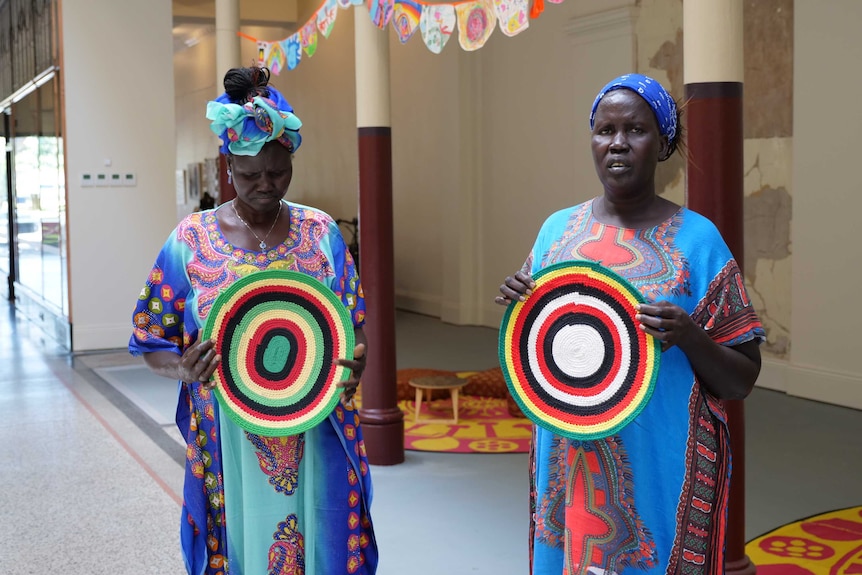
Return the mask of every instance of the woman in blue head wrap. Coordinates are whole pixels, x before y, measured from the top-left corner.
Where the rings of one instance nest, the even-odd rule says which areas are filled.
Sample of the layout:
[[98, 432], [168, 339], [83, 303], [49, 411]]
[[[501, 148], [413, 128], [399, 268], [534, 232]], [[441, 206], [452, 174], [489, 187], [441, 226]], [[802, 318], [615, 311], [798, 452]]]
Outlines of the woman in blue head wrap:
[[566, 439], [538, 425], [535, 430], [531, 462], [531, 568], [534, 575], [628, 575], [637, 573], [711, 575], [724, 573], [724, 542], [730, 474], [730, 447], [722, 399], [743, 399], [751, 391], [760, 368], [759, 345], [765, 334], [746, 293], [739, 268], [715, 226], [704, 217], [657, 195], [655, 181], [656, 165], [672, 155], [680, 142], [679, 112], [675, 101], [656, 80], [637, 74], [627, 74], [608, 83], [596, 97], [590, 117], [592, 154], [602, 193], [588, 202], [556, 212], [546, 220], [522, 269], [505, 280], [495, 301], [503, 305], [532, 296], [532, 276], [547, 266], [571, 260], [594, 261], [626, 278], [649, 302], [638, 306], [635, 325], [661, 342], [660, 366], [652, 396], [639, 415], [612, 436], [589, 440]]
[[[134, 329], [130, 344], [131, 353], [143, 355], [148, 366], [157, 373], [180, 381], [176, 423], [188, 443], [181, 534], [183, 556], [190, 575], [301, 575], [374, 574], [377, 567], [377, 548], [369, 512], [372, 488], [362, 435], [352, 398], [365, 365], [364, 300], [357, 270], [335, 222], [323, 211], [284, 200], [292, 179], [293, 156], [301, 144], [300, 122], [283, 96], [269, 84], [269, 70], [255, 67], [229, 70], [224, 78], [225, 93], [206, 107], [212, 130], [220, 137], [237, 198], [218, 207], [186, 216], [168, 238], [156, 260], [133, 315]], [[242, 430], [220, 410], [212, 392], [211, 377], [220, 361], [233, 361], [217, 354], [212, 341], [200, 341], [198, 335], [218, 294], [241, 277], [269, 268], [303, 272], [324, 283], [339, 297], [352, 315], [357, 343], [353, 359], [335, 360], [352, 371], [337, 408], [327, 419], [303, 434], [284, 437], [266, 437]]]

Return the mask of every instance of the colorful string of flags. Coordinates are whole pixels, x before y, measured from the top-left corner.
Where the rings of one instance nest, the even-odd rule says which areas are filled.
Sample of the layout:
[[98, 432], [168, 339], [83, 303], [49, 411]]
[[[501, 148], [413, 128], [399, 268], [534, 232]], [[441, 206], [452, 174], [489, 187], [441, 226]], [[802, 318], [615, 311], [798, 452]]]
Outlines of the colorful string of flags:
[[[515, 36], [528, 28], [530, 19], [538, 18], [544, 9], [544, 0], [522, 0], [466, 0], [443, 4], [433, 4], [415, 0], [323, 0], [322, 4], [299, 30], [285, 39], [271, 42], [262, 41], [242, 33], [242, 37], [257, 43], [259, 64], [266, 66], [275, 74], [296, 68], [304, 57], [311, 58], [317, 51], [319, 35], [328, 38], [335, 24], [338, 10], [366, 4], [372, 21], [381, 30], [392, 24], [402, 45], [411, 39], [418, 30], [428, 50], [436, 54], [440, 54], [457, 27], [459, 44], [464, 51], [473, 51], [483, 47], [497, 26], [505, 36]], [[558, 5], [564, 0], [547, 0]]]

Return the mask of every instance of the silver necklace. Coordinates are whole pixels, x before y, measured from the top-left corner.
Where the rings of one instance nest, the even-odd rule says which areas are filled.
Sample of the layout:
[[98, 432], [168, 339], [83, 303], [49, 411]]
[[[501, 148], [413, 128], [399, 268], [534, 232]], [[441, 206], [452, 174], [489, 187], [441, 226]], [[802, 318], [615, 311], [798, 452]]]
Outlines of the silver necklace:
[[261, 250], [266, 250], [267, 248], [266, 240], [272, 232], [279, 218], [281, 210], [282, 204], [280, 201], [276, 217], [266, 235], [261, 239], [243, 218], [239, 214], [235, 206], [235, 200], [230, 203], [236, 216], [246, 227], [259, 242], [259, 246]]

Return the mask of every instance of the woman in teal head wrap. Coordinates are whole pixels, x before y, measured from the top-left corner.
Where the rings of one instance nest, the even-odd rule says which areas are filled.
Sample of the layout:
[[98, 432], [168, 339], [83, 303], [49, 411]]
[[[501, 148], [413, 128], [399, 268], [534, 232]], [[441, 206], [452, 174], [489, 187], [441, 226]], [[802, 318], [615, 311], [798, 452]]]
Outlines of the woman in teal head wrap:
[[505, 280], [495, 301], [503, 305], [532, 296], [533, 275], [549, 265], [570, 260], [595, 261], [628, 280], [648, 302], [637, 307], [636, 326], [660, 340], [663, 352], [653, 394], [641, 412], [615, 435], [582, 441], [561, 437], [542, 427], [536, 426], [531, 459], [531, 574], [536, 575], [614, 575], [659, 574], [716, 575], [724, 572], [724, 542], [730, 474], [730, 446], [722, 399], [742, 399], [751, 391], [760, 368], [759, 345], [765, 334], [746, 293], [739, 268], [715, 226], [704, 217], [657, 195], [655, 184], [656, 165], [672, 155], [680, 140], [679, 113], [675, 101], [656, 80], [637, 74], [629, 74], [610, 81], [596, 97], [590, 117], [592, 154], [602, 193], [587, 202], [558, 211], [546, 220], [522, 269]]
[[[303, 575], [372, 574], [376, 572], [377, 550], [369, 510], [373, 490], [358, 417], [351, 399], [365, 365], [364, 300], [357, 270], [335, 222], [323, 211], [284, 200], [293, 176], [293, 155], [301, 145], [300, 122], [283, 96], [270, 85], [267, 68], [231, 69], [224, 78], [225, 94], [207, 105], [212, 130], [220, 137], [237, 198], [214, 209], [195, 213], [183, 219], [165, 243], [153, 267], [133, 315], [134, 329], [130, 344], [131, 353], [143, 355], [148, 366], [158, 374], [179, 380], [177, 423], [188, 443], [181, 534], [182, 551], [188, 572], [193, 575]], [[267, 437], [244, 431], [218, 409], [210, 379], [220, 360], [211, 341], [199, 341], [198, 335], [218, 294], [240, 277], [266, 269], [285, 269], [306, 273], [327, 285], [351, 312], [357, 343], [353, 359], [336, 360], [353, 371], [337, 408], [326, 420], [303, 434], [285, 437]]]

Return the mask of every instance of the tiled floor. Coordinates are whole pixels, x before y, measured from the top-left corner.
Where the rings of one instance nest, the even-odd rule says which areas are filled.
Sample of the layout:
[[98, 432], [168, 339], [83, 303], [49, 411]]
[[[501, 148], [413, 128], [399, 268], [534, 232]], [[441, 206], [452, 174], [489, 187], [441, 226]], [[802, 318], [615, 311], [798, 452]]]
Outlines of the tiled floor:
[[[72, 575], [183, 574], [177, 537], [184, 451], [173, 425], [176, 383], [150, 375], [139, 361], [121, 352], [68, 357], [43, 342], [5, 308], [0, 323], [0, 565], [1, 574], [67, 573]], [[521, 575], [526, 572], [527, 456], [435, 454], [408, 451], [404, 465], [371, 468], [375, 486], [373, 512], [381, 553], [379, 575]], [[757, 389], [746, 403], [747, 449], [747, 538], [753, 537], [783, 523], [820, 512], [862, 503], [862, 412], [807, 401]], [[492, 329], [453, 327], [423, 316], [399, 312], [397, 330], [399, 367], [434, 367], [458, 370], [482, 370], [496, 364], [496, 332]]]

